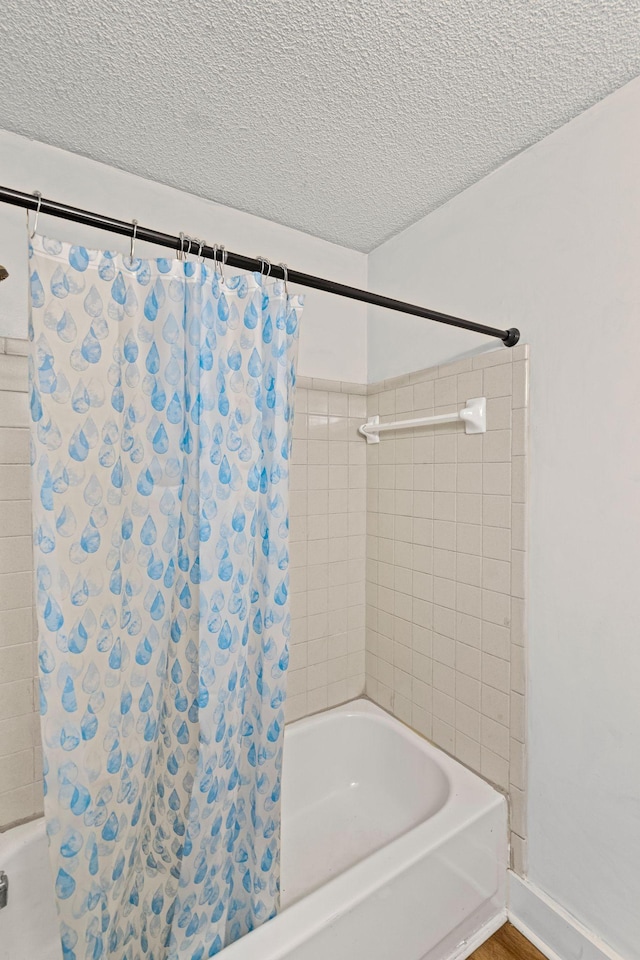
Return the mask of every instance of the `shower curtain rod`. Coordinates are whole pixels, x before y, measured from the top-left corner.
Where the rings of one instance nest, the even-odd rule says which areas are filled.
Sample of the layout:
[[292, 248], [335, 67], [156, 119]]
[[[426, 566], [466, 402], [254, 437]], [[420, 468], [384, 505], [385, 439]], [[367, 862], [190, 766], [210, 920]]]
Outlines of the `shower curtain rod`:
[[[503, 330], [457, 317], [287, 268], [288, 282], [403, 313], [483, 334], [502, 340], [507, 347], [513, 347], [521, 337], [517, 328]], [[181, 238], [138, 225], [128, 222], [122, 221], [57, 202], [0, 186], [0, 201], [30, 210], [37, 210], [44, 215], [52, 216], [105, 230], [124, 236], [170, 248], [177, 252], [181, 247]], [[200, 242], [192, 238], [185, 238], [184, 245], [188, 252], [198, 252], [202, 257], [221, 260], [225, 255], [225, 263], [232, 267], [253, 272], [263, 272], [264, 261], [256, 257], [250, 257], [206, 245], [200, 247]], [[269, 275], [279, 279], [285, 279], [282, 267], [273, 264]]]

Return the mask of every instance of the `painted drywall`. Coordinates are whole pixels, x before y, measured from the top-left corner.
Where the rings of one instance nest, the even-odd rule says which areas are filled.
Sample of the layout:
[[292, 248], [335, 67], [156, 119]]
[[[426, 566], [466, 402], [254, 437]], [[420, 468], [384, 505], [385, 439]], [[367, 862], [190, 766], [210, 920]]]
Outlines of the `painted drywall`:
[[[376, 251], [369, 258], [372, 285], [491, 323], [519, 326], [531, 349], [531, 470], [529, 646], [529, 880], [625, 957], [640, 958], [640, 642], [640, 445], [634, 413], [640, 406], [640, 180], [636, 163], [640, 150], [640, 78], [628, 85]], [[380, 378], [449, 359], [471, 348], [473, 337], [453, 331], [439, 331], [398, 317], [392, 329], [372, 318], [369, 341], [370, 378]]]
[[[318, 238], [133, 175], [86, 158], [0, 130], [0, 184], [29, 193], [36, 189], [51, 199], [125, 220], [137, 219], [142, 224], [176, 235], [181, 230], [243, 254], [267, 256], [274, 263], [282, 261], [301, 271], [359, 287], [366, 286], [366, 255]], [[308, 290], [300, 340], [299, 375], [360, 383], [366, 382], [366, 305]], [[27, 276], [25, 210], [0, 205], [0, 262], [8, 268], [11, 277], [0, 285], [0, 336], [25, 337], [27, 329]], [[39, 232], [91, 246], [129, 251], [127, 239], [61, 220], [41, 217]], [[139, 244], [142, 255], [166, 255], [166, 250]]]

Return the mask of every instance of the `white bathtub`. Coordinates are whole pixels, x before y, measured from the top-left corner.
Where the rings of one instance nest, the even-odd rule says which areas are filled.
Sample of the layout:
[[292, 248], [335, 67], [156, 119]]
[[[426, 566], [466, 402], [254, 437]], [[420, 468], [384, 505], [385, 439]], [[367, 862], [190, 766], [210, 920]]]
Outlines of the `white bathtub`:
[[[462, 959], [504, 921], [507, 859], [507, 816], [505, 799], [483, 781], [365, 699], [296, 722], [286, 728], [283, 786], [282, 861], [282, 911], [279, 916], [223, 951], [224, 960], [431, 960]], [[0, 911], [0, 960], [61, 960], [43, 822], [38, 820], [0, 836], [0, 867], [10, 876], [9, 906]]]

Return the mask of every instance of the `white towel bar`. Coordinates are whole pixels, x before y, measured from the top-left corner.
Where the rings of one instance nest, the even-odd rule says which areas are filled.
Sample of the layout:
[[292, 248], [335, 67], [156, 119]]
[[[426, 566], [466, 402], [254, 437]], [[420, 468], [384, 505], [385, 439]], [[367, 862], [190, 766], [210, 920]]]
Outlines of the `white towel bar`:
[[486, 399], [482, 397], [468, 400], [464, 408], [458, 412], [433, 416], [381, 423], [378, 416], [373, 417], [366, 423], [360, 426], [359, 433], [366, 438], [367, 443], [380, 443], [379, 433], [415, 427], [461, 420], [465, 423], [465, 430], [467, 434], [476, 434], [486, 432]]

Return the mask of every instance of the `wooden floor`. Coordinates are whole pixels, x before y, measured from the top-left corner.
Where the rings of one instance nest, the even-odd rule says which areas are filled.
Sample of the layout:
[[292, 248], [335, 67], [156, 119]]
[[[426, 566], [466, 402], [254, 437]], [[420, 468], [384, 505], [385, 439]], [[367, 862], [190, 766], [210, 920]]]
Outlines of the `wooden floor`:
[[545, 960], [544, 956], [514, 927], [510, 923], [506, 923], [488, 940], [472, 954], [469, 960]]

